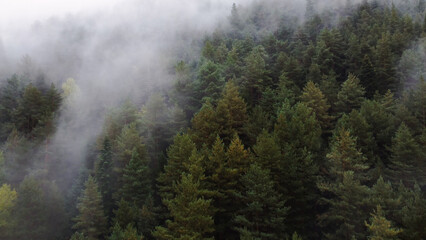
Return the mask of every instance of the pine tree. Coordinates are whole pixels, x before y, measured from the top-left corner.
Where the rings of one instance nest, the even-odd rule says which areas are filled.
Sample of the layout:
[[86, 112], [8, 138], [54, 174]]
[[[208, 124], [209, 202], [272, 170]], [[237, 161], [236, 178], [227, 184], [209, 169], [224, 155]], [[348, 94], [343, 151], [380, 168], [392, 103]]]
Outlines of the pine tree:
[[[215, 108], [209, 103], [205, 103], [198, 113], [196, 113], [192, 120], [191, 125], [192, 123], [192, 129], [188, 131], [193, 141], [197, 144], [198, 147], [202, 147], [203, 143], [209, 146], [213, 144], [217, 135], [218, 135], [225, 126], [221, 126], [217, 121]], [[221, 116], [222, 119], [226, 119], [230, 116]], [[230, 113], [225, 111], [224, 114]]]
[[242, 128], [247, 120], [246, 105], [244, 101], [240, 96], [238, 92], [238, 87], [231, 81], [226, 84], [223, 92], [222, 97], [218, 102], [216, 110], [216, 116], [219, 125], [223, 126], [223, 130], [219, 134], [224, 141], [229, 142], [232, 138], [235, 133], [240, 134], [242, 133]]
[[9, 184], [3, 184], [0, 188], [0, 238], [5, 239], [7, 239], [7, 234], [11, 231], [10, 227], [12, 227], [12, 224], [10, 220], [12, 216], [12, 211], [16, 203], [17, 196], [17, 192], [11, 188]]
[[396, 81], [394, 63], [393, 58], [393, 54], [391, 50], [391, 44], [390, 35], [388, 32], [387, 34], [383, 34], [381, 38], [378, 42], [376, 48], [376, 59], [375, 70], [377, 78], [379, 82], [377, 85], [379, 92], [384, 93], [389, 89], [393, 92], [395, 92], [400, 88]]
[[422, 157], [420, 147], [419, 145], [413, 137], [408, 128], [403, 122], [398, 129], [392, 141], [391, 156], [388, 174], [388, 177], [394, 182], [398, 183], [399, 181], [403, 181], [407, 185], [413, 185], [416, 180], [420, 180], [418, 178], [422, 176], [421, 169], [419, 169], [420, 164]]
[[361, 107], [361, 103], [363, 102], [364, 98], [365, 91], [364, 89], [360, 84], [360, 80], [355, 76], [351, 74], [349, 74], [348, 79], [342, 84], [341, 89], [338, 94], [337, 96], [338, 100], [336, 104], [336, 106], [337, 110], [341, 113], [347, 113], [351, 112], [352, 109], [357, 109]]
[[113, 178], [113, 166], [112, 153], [111, 144], [109, 138], [106, 136], [103, 142], [103, 147], [99, 155], [96, 172], [96, 177], [99, 181], [99, 190], [102, 196], [103, 203], [105, 210], [106, 215], [110, 217], [112, 213], [112, 209], [114, 205], [112, 196], [113, 192], [112, 188], [114, 179]]
[[365, 223], [366, 227], [367, 226], [370, 233], [369, 239], [376, 240], [387, 240], [398, 239], [397, 235], [402, 232], [402, 230], [395, 228], [393, 228], [391, 222], [387, 220], [382, 209], [380, 205], [377, 205], [377, 209], [374, 214], [373, 212], [371, 215], [370, 224], [366, 222]]
[[18, 189], [18, 195], [13, 213], [14, 230], [12, 232], [12, 239], [44, 239], [47, 234], [46, 224], [48, 220], [46, 214], [45, 209], [47, 206], [44, 201], [43, 196], [43, 191], [40, 182], [35, 179], [28, 177], [26, 177], [21, 183]]
[[403, 207], [401, 211], [402, 221], [404, 228], [402, 235], [404, 239], [414, 239], [418, 240], [426, 238], [426, 230], [425, 226], [426, 218], [426, 200], [423, 193], [418, 185], [416, 184], [413, 189], [410, 189], [407, 194], [404, 195], [403, 202]]
[[356, 140], [356, 147], [360, 149], [363, 154], [367, 157], [369, 163], [371, 164], [375, 163], [376, 159], [375, 160], [374, 152], [377, 148], [376, 143], [373, 138], [373, 135], [371, 131], [371, 126], [367, 122], [363, 115], [357, 110], [353, 110], [348, 114], [344, 114], [338, 121], [336, 126], [336, 130], [339, 131], [342, 129], [346, 129]]
[[172, 198], [174, 196], [173, 191], [173, 183], [179, 181], [182, 173], [187, 171], [186, 166], [189, 159], [193, 152], [196, 148], [195, 143], [193, 142], [188, 134], [179, 134], [174, 137], [174, 142], [167, 151], [168, 158], [167, 163], [164, 167], [164, 172], [160, 173], [158, 179], [160, 195], [164, 199]]
[[77, 232], [76, 232], [71, 236], [70, 240], [88, 240], [88, 238], [83, 235], [85, 234]]
[[171, 199], [163, 199], [163, 202], [170, 211], [171, 220], [167, 220], [166, 223], [167, 227], [158, 226], [153, 233], [154, 237], [159, 240], [166, 239], [213, 239], [208, 236], [214, 231], [214, 223], [212, 215], [211, 203], [211, 199], [205, 199], [203, 196], [203, 190], [201, 187], [200, 182], [204, 177], [202, 173], [192, 174], [196, 172], [192, 171], [188, 173], [182, 173], [181, 176], [180, 181], [174, 184], [173, 188], [176, 193], [175, 197]]
[[79, 213], [75, 219], [74, 217], [75, 224], [72, 228], [76, 229], [88, 237], [88, 240], [95, 240], [105, 235], [106, 232], [107, 220], [104, 214], [102, 202], [102, 197], [98, 189], [98, 185], [94, 178], [90, 176], [85, 184], [85, 188], [80, 198], [77, 206]]
[[258, 164], [252, 164], [246, 174], [242, 177], [241, 181], [243, 185], [243, 192], [237, 193], [237, 197], [245, 207], [238, 211], [234, 221], [236, 226], [236, 230], [242, 234], [246, 231], [249, 231], [252, 237], [262, 239], [283, 239], [285, 232], [285, 225], [284, 223], [288, 208], [284, 206], [285, 202], [282, 200], [282, 196], [275, 191], [274, 182], [270, 179], [269, 170], [263, 170]]
[[370, 207], [368, 197], [370, 193], [370, 189], [366, 185], [361, 185], [359, 181], [355, 179], [354, 172], [352, 171], [347, 171], [343, 173], [342, 180], [334, 184], [322, 183], [318, 185], [321, 191], [332, 193], [335, 197], [328, 199], [323, 197], [322, 201], [330, 205], [328, 211], [319, 216], [319, 223], [324, 229], [323, 233], [327, 239], [364, 239], [366, 234], [364, 222], [367, 219]]
[[29, 84], [25, 89], [22, 100], [14, 113], [14, 121], [16, 126], [18, 130], [28, 134], [32, 131], [43, 118], [43, 97], [40, 91], [36, 88]]
[[278, 183], [280, 177], [280, 164], [282, 160], [281, 148], [277, 143], [273, 135], [264, 130], [258, 137], [256, 143], [253, 147], [254, 152], [256, 156], [255, 162], [261, 166], [264, 170], [269, 170], [271, 175], [271, 179]]
[[245, 73], [243, 77], [243, 90], [245, 99], [249, 106], [253, 106], [257, 104], [261, 97], [261, 93], [263, 92], [264, 86], [268, 85], [270, 80], [269, 76], [267, 74], [266, 64], [265, 61], [266, 55], [265, 51], [263, 47], [257, 47], [250, 53], [245, 60]]
[[129, 225], [133, 225], [135, 226], [138, 224], [138, 220], [140, 212], [138, 207], [133, 203], [131, 203], [127, 201], [122, 198], [117, 203], [117, 207], [114, 211], [113, 209], [114, 214], [114, 218], [112, 220], [114, 227], [114, 229], [117, 224], [120, 228], [124, 228]]
[[112, 233], [111, 234], [108, 238], [108, 240], [143, 240], [143, 237], [138, 234], [136, 229], [130, 224], [125, 227], [125, 229], [121, 228], [120, 225], [116, 224], [112, 229]]
[[207, 59], [199, 69], [197, 81], [197, 91], [200, 95], [198, 98], [201, 103], [210, 101], [214, 103], [219, 99], [224, 83], [222, 76], [222, 71], [218, 65], [211, 61]]
[[384, 216], [388, 219], [394, 222], [399, 223], [401, 222], [400, 218], [398, 215], [399, 209], [400, 211], [402, 201], [402, 197], [393, 189], [391, 183], [386, 181], [380, 176], [376, 183], [372, 186], [371, 191], [371, 199], [370, 201], [372, 204], [374, 206], [380, 205]]
[[307, 106], [311, 108], [315, 114], [315, 115], [319, 122], [323, 130], [329, 129], [330, 125], [330, 122], [332, 119], [328, 112], [330, 108], [330, 106], [327, 102], [327, 100], [324, 95], [321, 91], [313, 82], [309, 81], [306, 85], [303, 91], [301, 98], [302, 102]]
[[359, 77], [361, 85], [365, 87], [367, 97], [371, 97], [377, 89], [376, 72], [375, 73], [374, 67], [368, 55], [365, 55], [362, 61], [360, 69], [360, 73]]
[[133, 149], [132, 157], [130, 161], [126, 166], [123, 171], [123, 185], [120, 190], [120, 196], [126, 200], [133, 203], [138, 207], [141, 208], [144, 204], [148, 196], [152, 193], [150, 175], [148, 164], [147, 160], [140, 157], [136, 149]]
[[120, 134], [117, 138], [115, 143], [116, 149], [114, 149], [115, 154], [114, 159], [115, 157], [115, 170], [119, 175], [121, 177], [124, 167], [128, 164], [132, 157], [133, 152], [134, 148], [142, 159], [146, 157], [146, 152], [145, 145], [143, 144], [141, 136], [140, 136], [135, 122], [125, 125], [122, 129]]
[[[330, 153], [326, 155], [331, 164], [330, 168], [330, 172], [333, 177], [338, 180], [343, 178], [343, 174], [348, 171], [352, 171], [357, 174], [362, 172], [369, 168], [366, 162], [366, 158], [362, 154], [356, 147], [356, 141], [350, 134], [348, 130], [343, 129], [338, 132], [331, 146]], [[356, 175], [354, 176], [356, 179], [360, 179], [360, 176]]]
[[316, 180], [318, 172], [318, 166], [314, 161], [314, 154], [320, 147], [320, 140], [321, 130], [319, 124], [310, 108], [306, 107], [303, 103], [299, 103], [292, 107], [285, 103], [278, 117], [274, 130], [274, 136], [281, 149], [282, 157], [278, 167], [280, 174], [278, 189], [280, 193], [288, 198], [287, 203], [290, 208], [288, 215], [288, 227], [291, 232], [297, 231], [307, 233], [307, 237], [315, 237], [314, 228], [315, 214], [314, 203], [317, 197], [316, 184]]

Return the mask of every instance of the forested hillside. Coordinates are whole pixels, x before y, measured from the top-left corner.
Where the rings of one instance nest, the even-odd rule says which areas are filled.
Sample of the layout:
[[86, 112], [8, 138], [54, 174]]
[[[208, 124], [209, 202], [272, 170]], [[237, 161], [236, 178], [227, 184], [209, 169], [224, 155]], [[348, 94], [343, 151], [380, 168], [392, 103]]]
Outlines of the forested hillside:
[[115, 107], [109, 107], [106, 115], [98, 114], [104, 120], [102, 130], [95, 139], [88, 139], [84, 157], [77, 165], [62, 161], [73, 141], [56, 148], [59, 121], [78, 130], [67, 110], [83, 108], [78, 79], [62, 79], [61, 86], [56, 86], [42, 73], [33, 75], [20, 72], [0, 81], [0, 239], [9, 240], [23, 239], [122, 240], [151, 239], [239, 239], [243, 240], [266, 239], [377, 239], [426, 239], [426, 80], [426, 1], [364, 1], [360, 3], [341, 2], [332, 9], [316, 1], [308, 0], [302, 17], [280, 9], [279, 1], [260, 1], [245, 5], [229, 4], [229, 18], [201, 42], [194, 41], [192, 49], [186, 49], [173, 63], [173, 84], [156, 88], [147, 95], [124, 99]]

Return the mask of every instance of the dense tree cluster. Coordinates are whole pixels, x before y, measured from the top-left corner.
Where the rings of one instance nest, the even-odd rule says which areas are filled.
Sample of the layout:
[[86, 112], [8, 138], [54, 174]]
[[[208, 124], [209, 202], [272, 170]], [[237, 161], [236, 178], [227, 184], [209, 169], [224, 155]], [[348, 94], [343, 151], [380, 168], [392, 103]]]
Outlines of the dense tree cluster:
[[154, 93], [141, 105], [126, 100], [107, 114], [102, 132], [98, 137], [73, 184], [54, 181], [67, 170], [49, 150], [49, 140], [55, 132], [60, 110], [70, 105], [73, 95], [79, 91], [74, 79], [68, 79], [59, 91], [45, 79], [37, 80], [15, 75], [0, 84], [0, 138], [2, 142], [0, 156], [0, 239], [72, 239], [77, 240], [108, 239], [112, 240], [167, 239], [426, 239], [426, 83], [423, 77], [425, 65], [418, 67], [418, 58], [411, 44], [426, 44], [425, 2], [420, 0], [415, 7], [389, 5], [376, 1], [347, 6], [341, 10], [342, 20], [337, 23], [325, 13], [319, 14], [314, 1], [307, 1], [306, 22], [298, 25], [291, 19], [283, 17], [275, 31], [259, 34], [264, 27], [265, 8], [243, 9], [233, 4], [228, 29], [220, 29], [205, 39], [199, 60], [192, 62], [179, 61], [175, 67], [176, 80], [173, 88]]

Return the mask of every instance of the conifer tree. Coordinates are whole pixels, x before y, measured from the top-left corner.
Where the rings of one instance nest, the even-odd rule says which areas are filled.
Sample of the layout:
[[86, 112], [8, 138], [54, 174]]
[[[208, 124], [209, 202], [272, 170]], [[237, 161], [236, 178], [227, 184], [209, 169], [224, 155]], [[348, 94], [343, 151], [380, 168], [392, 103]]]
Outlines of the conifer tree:
[[160, 195], [163, 199], [167, 199], [173, 197], [173, 183], [179, 181], [181, 176], [183, 172], [187, 171], [186, 167], [187, 163], [193, 152], [196, 148], [195, 143], [193, 142], [188, 134], [179, 134], [174, 137], [174, 142], [167, 151], [168, 158], [167, 163], [164, 167], [164, 172], [160, 173], [158, 178]]
[[220, 98], [220, 94], [222, 90], [224, 83], [220, 66], [209, 60], [206, 60], [200, 68], [198, 74], [197, 91], [200, 95], [198, 98], [201, 104], [210, 101], [214, 103]]
[[112, 214], [112, 209], [114, 204], [112, 196], [113, 192], [112, 188], [114, 179], [113, 170], [113, 164], [111, 144], [109, 138], [106, 136], [103, 142], [103, 147], [100, 153], [97, 165], [96, 173], [96, 177], [99, 181], [99, 190], [102, 196], [103, 204], [105, 208], [106, 215], [110, 217]]
[[335, 197], [328, 199], [324, 198], [321, 200], [330, 205], [330, 207], [328, 211], [319, 216], [319, 223], [324, 229], [323, 233], [327, 239], [364, 239], [366, 236], [366, 229], [364, 223], [368, 216], [371, 207], [368, 198], [370, 193], [370, 189], [356, 180], [353, 171], [345, 171], [342, 176], [342, 180], [334, 184], [322, 183], [318, 185], [321, 191], [332, 193]]
[[117, 206], [117, 208], [113, 210], [114, 214], [114, 218], [112, 220], [114, 228], [117, 224], [120, 228], [124, 228], [129, 225], [133, 225], [135, 226], [137, 225], [140, 212], [138, 207], [134, 204], [127, 201], [122, 198], [118, 201]]
[[191, 163], [189, 167], [190, 171], [181, 173], [180, 181], [176, 182], [173, 186], [173, 190], [176, 194], [174, 198], [170, 199], [163, 199], [163, 202], [169, 210], [172, 219], [166, 221], [166, 227], [158, 226], [152, 235], [157, 239], [161, 240], [166, 239], [213, 239], [209, 237], [214, 230], [214, 223], [212, 215], [211, 199], [206, 199], [203, 197], [205, 194], [205, 190], [201, 186], [201, 182], [204, 178], [203, 170], [200, 165], [200, 161], [197, 160]]
[[398, 213], [401, 207], [402, 200], [402, 196], [395, 191], [392, 187], [391, 183], [386, 181], [380, 176], [376, 183], [372, 186], [371, 191], [371, 202], [373, 206], [380, 205], [384, 216], [388, 219], [394, 222], [398, 223], [402, 222], [398, 216]]
[[260, 98], [265, 85], [268, 85], [270, 79], [267, 73], [266, 65], [265, 60], [266, 55], [265, 51], [263, 47], [257, 47], [249, 54], [245, 60], [245, 73], [243, 79], [243, 88], [244, 96], [249, 106], [253, 106], [257, 104]]
[[326, 155], [330, 164], [330, 173], [332, 177], [338, 181], [342, 181], [344, 173], [348, 171], [352, 171], [354, 176], [353, 177], [358, 180], [363, 179], [361, 173], [368, 169], [369, 166], [366, 163], [366, 159], [361, 152], [356, 146], [356, 140], [350, 134], [348, 130], [343, 129], [335, 134], [334, 139], [332, 143], [330, 153]]
[[414, 239], [418, 240], [426, 238], [426, 229], [424, 224], [426, 221], [426, 200], [423, 193], [417, 183], [413, 188], [408, 190], [407, 194], [404, 195], [403, 202], [403, 207], [401, 211], [402, 221], [404, 228], [402, 233], [403, 239]]
[[17, 196], [17, 192], [11, 188], [9, 184], [3, 184], [0, 188], [0, 237], [6, 240], [11, 229], [9, 228], [13, 226], [10, 220], [11, 220], [12, 215], [12, 211], [16, 203]]
[[371, 217], [370, 219], [371, 223], [365, 223], [370, 233], [369, 239], [376, 240], [387, 240], [398, 239], [397, 235], [402, 232], [402, 230], [395, 228], [393, 228], [391, 222], [387, 220], [382, 209], [380, 205], [377, 205], [377, 209], [373, 214], [372, 212]]
[[14, 121], [16, 126], [18, 130], [28, 134], [32, 131], [43, 118], [43, 97], [41, 92], [35, 87], [29, 84], [25, 89], [22, 100], [14, 113]]
[[359, 77], [361, 85], [365, 87], [367, 97], [371, 97], [377, 89], [376, 73], [374, 69], [374, 67], [368, 55], [365, 55], [362, 61], [360, 69], [360, 73]]
[[[216, 116], [216, 112], [214, 108], [210, 103], [205, 103], [198, 113], [196, 113], [191, 122], [192, 128], [189, 132], [193, 141], [197, 144], [198, 147], [202, 147], [203, 143], [209, 146], [213, 144], [217, 135], [219, 134], [224, 126], [218, 124]], [[230, 116], [221, 116], [221, 118], [225, 119]], [[224, 114], [228, 114], [230, 112], [225, 111]]]
[[226, 84], [221, 98], [218, 102], [218, 105], [216, 109], [216, 116], [219, 125], [223, 126], [220, 135], [224, 141], [229, 142], [235, 133], [240, 134], [242, 133], [242, 128], [247, 120], [246, 105], [244, 101], [240, 96], [238, 92], [238, 87], [231, 81]]
[[360, 84], [360, 80], [355, 76], [351, 74], [349, 74], [348, 79], [342, 84], [341, 89], [338, 94], [337, 96], [338, 100], [336, 104], [336, 107], [339, 112], [344, 113], [348, 113], [353, 109], [357, 109], [361, 107], [361, 103], [363, 102], [364, 98], [365, 91], [364, 89]]
[[125, 166], [128, 164], [132, 157], [133, 150], [135, 149], [141, 158], [146, 158], [146, 153], [145, 146], [142, 142], [142, 139], [137, 129], [136, 122], [131, 123], [126, 125], [122, 128], [121, 134], [117, 138], [115, 145], [116, 146], [115, 153], [115, 170], [119, 175], [121, 179], [122, 172]]
[[367, 157], [369, 163], [371, 164], [375, 163], [376, 159], [375, 160], [374, 152], [376, 149], [376, 143], [373, 138], [373, 135], [371, 131], [371, 126], [367, 122], [363, 115], [357, 110], [353, 110], [348, 114], [344, 114], [338, 121], [336, 128], [337, 131], [344, 129], [348, 130], [352, 136], [356, 139], [356, 147], [362, 151], [363, 155]]
[[394, 182], [398, 183], [399, 181], [403, 181], [407, 185], [413, 185], [416, 180], [423, 175], [423, 174], [419, 168], [422, 156], [419, 144], [416, 142], [407, 126], [403, 122], [396, 132], [395, 136], [392, 140], [391, 156], [390, 163], [388, 173], [388, 177]]
[[12, 239], [29, 239], [33, 238], [38, 239], [43, 239], [47, 236], [46, 229], [46, 222], [47, 218], [45, 210], [46, 206], [43, 198], [43, 194], [42, 187], [39, 181], [36, 181], [34, 178], [26, 177], [21, 183], [18, 189], [18, 196], [16, 200], [15, 210], [13, 211], [14, 227]]
[[310, 107], [313, 111], [320, 124], [322, 129], [325, 130], [329, 128], [330, 126], [330, 122], [332, 119], [328, 112], [330, 108], [330, 106], [327, 102], [327, 100], [324, 95], [321, 91], [313, 82], [309, 81], [306, 85], [303, 91], [301, 98], [302, 102], [305, 103], [306, 106]]
[[378, 82], [377, 85], [379, 92], [384, 93], [389, 89], [393, 92], [395, 92], [400, 88], [396, 81], [395, 75], [395, 71], [393, 58], [393, 54], [391, 50], [391, 42], [389, 33], [385, 33], [379, 40], [376, 47], [376, 59], [375, 70]]
[[316, 184], [316, 179], [318, 172], [318, 166], [314, 161], [313, 154], [320, 148], [320, 140], [321, 130], [319, 124], [310, 108], [306, 107], [303, 103], [299, 103], [291, 108], [287, 102], [283, 107], [275, 125], [274, 132], [275, 138], [281, 149], [282, 157], [278, 167], [280, 174], [278, 188], [279, 192], [288, 198], [287, 203], [290, 208], [288, 215], [288, 226], [291, 233], [295, 231], [307, 233], [307, 237], [314, 237], [314, 223], [315, 219], [313, 207], [317, 197]]
[[98, 186], [96, 180], [90, 176], [85, 184], [85, 188], [80, 198], [77, 206], [79, 213], [75, 219], [74, 217], [75, 224], [72, 228], [76, 229], [88, 237], [88, 240], [95, 240], [100, 238], [105, 235], [106, 231], [107, 224], [107, 220], [104, 214], [102, 202], [102, 197], [98, 189]]
[[273, 135], [264, 130], [258, 137], [256, 143], [253, 147], [254, 152], [256, 156], [255, 162], [260, 165], [264, 169], [270, 171], [272, 180], [277, 181], [279, 180], [280, 176], [279, 166], [281, 162], [282, 158], [281, 149], [277, 143]]
[[283, 239], [285, 232], [285, 223], [284, 223], [288, 208], [284, 206], [285, 202], [282, 200], [282, 196], [275, 191], [274, 182], [270, 179], [269, 170], [263, 170], [258, 164], [252, 164], [246, 174], [241, 179], [243, 186], [243, 191], [236, 194], [244, 206], [244, 207], [237, 212], [234, 222], [236, 226], [236, 230], [242, 234], [247, 231], [248, 231], [253, 238], [266, 239]]
[[126, 200], [133, 203], [138, 207], [141, 208], [145, 202], [152, 191], [151, 186], [150, 174], [147, 160], [140, 157], [136, 149], [133, 149], [132, 157], [130, 161], [126, 166], [123, 171], [123, 185], [120, 190], [121, 194], [120, 195]]

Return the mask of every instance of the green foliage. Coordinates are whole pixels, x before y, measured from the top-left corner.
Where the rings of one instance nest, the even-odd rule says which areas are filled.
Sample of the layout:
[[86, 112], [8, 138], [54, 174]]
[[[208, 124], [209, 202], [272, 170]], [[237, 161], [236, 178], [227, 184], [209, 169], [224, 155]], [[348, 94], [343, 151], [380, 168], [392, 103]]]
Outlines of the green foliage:
[[359, 180], [363, 178], [359, 175], [369, 167], [366, 163], [366, 159], [363, 155], [361, 151], [356, 147], [356, 141], [350, 134], [348, 130], [343, 129], [335, 133], [334, 140], [331, 146], [330, 153], [326, 154], [330, 165], [330, 175], [338, 181], [342, 181], [344, 173], [350, 171], [354, 173], [354, 178]]
[[413, 137], [408, 128], [403, 122], [398, 129], [396, 133], [394, 138], [392, 139], [391, 156], [388, 174], [389, 178], [395, 182], [403, 181], [407, 185], [412, 186], [416, 180], [419, 180], [423, 174], [421, 168], [419, 168], [421, 162], [424, 157], [422, 156], [421, 149], [419, 145]]
[[244, 234], [248, 230], [253, 238], [266, 239], [283, 239], [285, 232], [285, 223], [284, 223], [288, 208], [284, 206], [285, 202], [282, 200], [282, 196], [276, 192], [274, 184], [269, 175], [269, 170], [263, 170], [258, 164], [252, 164], [246, 174], [241, 178], [241, 182], [243, 185], [243, 192], [237, 193], [237, 197], [245, 207], [238, 211], [234, 221], [236, 225], [236, 229], [240, 234]]
[[213, 227], [214, 223], [211, 213], [211, 200], [204, 199], [200, 185], [200, 178], [195, 177], [190, 173], [182, 173], [180, 181], [173, 186], [176, 196], [172, 199], [163, 199], [163, 203], [166, 205], [170, 212], [172, 219], [166, 221], [167, 228], [158, 226], [152, 235], [157, 239], [213, 239], [207, 236], [214, 231]]
[[138, 207], [142, 207], [145, 202], [147, 198], [152, 192], [151, 185], [150, 174], [146, 159], [141, 158], [136, 150], [137, 149], [133, 149], [132, 157], [130, 161], [126, 166], [123, 171], [123, 184], [120, 190], [120, 196], [126, 200], [133, 203]]
[[95, 179], [90, 176], [85, 184], [85, 188], [80, 197], [77, 206], [79, 213], [74, 219], [75, 223], [73, 227], [85, 235], [90, 240], [94, 240], [104, 236], [106, 232], [107, 222], [103, 209], [102, 201], [102, 197], [98, 189], [98, 185]]
[[99, 179], [99, 190], [102, 196], [103, 204], [105, 208], [107, 216], [111, 216], [113, 204], [112, 193], [113, 195], [111, 186], [113, 185], [113, 167], [112, 150], [110, 141], [108, 137], [106, 137], [103, 143], [103, 147], [99, 155], [98, 160], [96, 172], [96, 178]]
[[343, 175], [342, 180], [336, 183], [329, 184], [325, 183], [319, 184], [319, 190], [332, 193], [335, 197], [330, 199], [323, 199], [330, 207], [328, 211], [322, 214], [319, 218], [319, 224], [325, 228], [324, 233], [326, 239], [350, 239], [354, 238], [358, 239], [362, 239], [366, 237], [366, 232], [365, 225], [363, 224], [369, 213], [370, 205], [368, 198], [370, 190], [367, 186], [361, 185], [359, 181], [355, 179], [354, 172], [350, 171], [346, 171]]
[[351, 74], [349, 74], [348, 79], [342, 84], [341, 89], [338, 94], [337, 96], [338, 100], [336, 104], [336, 107], [339, 112], [343, 113], [347, 113], [351, 112], [352, 109], [359, 109], [361, 106], [361, 104], [364, 100], [364, 96], [365, 92], [364, 88], [360, 85], [360, 80], [355, 76]]
[[174, 142], [167, 151], [168, 158], [167, 163], [164, 167], [164, 172], [160, 173], [157, 180], [159, 183], [159, 190], [162, 198], [173, 198], [173, 183], [179, 181], [182, 174], [187, 171], [185, 166], [196, 147], [194, 143], [188, 134], [179, 134], [174, 137]]
[[380, 205], [379, 206], [378, 204], [377, 209], [374, 214], [373, 212], [371, 215], [371, 220], [370, 218], [371, 223], [365, 223], [370, 233], [369, 239], [376, 240], [383, 240], [387, 239], [391, 240], [393, 239], [397, 239], [397, 235], [402, 232], [402, 230], [395, 228], [393, 228], [390, 221], [385, 218], [384, 214]]
[[313, 82], [309, 81], [303, 90], [303, 92], [301, 98], [302, 101], [306, 106], [311, 108], [315, 114], [316, 117], [320, 124], [322, 129], [325, 130], [329, 128], [330, 126], [330, 122], [332, 119], [328, 112], [330, 108], [330, 106], [327, 102], [327, 100], [324, 95], [321, 91]]
[[10, 221], [11, 217], [11, 213], [16, 203], [17, 194], [15, 190], [11, 189], [10, 185], [4, 184], [0, 187], [0, 236], [4, 236], [9, 229], [11, 225]]

